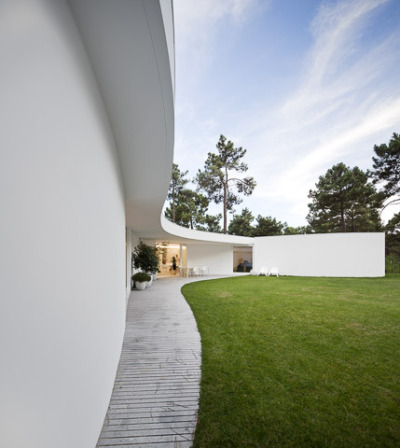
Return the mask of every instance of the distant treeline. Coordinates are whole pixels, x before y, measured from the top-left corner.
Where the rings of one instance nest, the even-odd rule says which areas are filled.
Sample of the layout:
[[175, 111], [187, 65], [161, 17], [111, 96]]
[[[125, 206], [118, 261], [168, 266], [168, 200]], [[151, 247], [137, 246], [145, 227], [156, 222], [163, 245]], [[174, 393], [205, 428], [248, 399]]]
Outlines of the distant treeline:
[[[309, 212], [306, 218], [308, 225], [300, 227], [293, 227], [270, 216], [254, 216], [248, 208], [243, 208], [240, 214], [234, 214], [234, 206], [242, 202], [241, 195], [251, 195], [257, 184], [253, 177], [240, 175], [249, 169], [242, 160], [247, 150], [236, 146], [222, 134], [217, 144], [215, 153], [208, 153], [203, 170], [199, 170], [193, 179], [188, 179], [188, 171], [182, 171], [174, 163], [168, 196], [168, 206], [165, 212], [167, 218], [178, 225], [199, 230], [246, 236], [268, 236], [313, 233], [386, 231], [387, 272], [400, 272], [400, 213], [395, 214], [385, 226], [381, 221], [381, 212], [389, 205], [400, 202], [400, 135], [394, 132], [389, 144], [375, 145], [373, 149], [372, 168], [366, 172], [357, 167], [350, 168], [343, 163], [336, 164], [320, 177], [314, 188], [309, 191]], [[210, 202], [221, 204], [223, 213], [215, 215], [207, 214]], [[191, 180], [196, 186], [195, 191], [186, 187]], [[228, 226], [227, 215], [230, 211], [233, 215]]]

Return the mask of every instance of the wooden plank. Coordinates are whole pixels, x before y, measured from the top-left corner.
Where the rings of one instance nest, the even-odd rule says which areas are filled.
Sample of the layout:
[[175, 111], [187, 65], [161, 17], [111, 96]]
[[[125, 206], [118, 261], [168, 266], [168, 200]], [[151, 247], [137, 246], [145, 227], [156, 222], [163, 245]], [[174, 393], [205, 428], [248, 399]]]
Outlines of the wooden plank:
[[159, 443], [161, 442], [171, 444], [172, 448], [174, 443], [174, 442], [181, 441], [192, 441], [192, 434], [177, 434], [161, 435], [154, 434], [150, 435], [133, 437], [126, 437], [106, 439], [102, 439], [98, 442], [101, 444], [97, 446], [118, 446], [122, 444], [124, 445], [137, 444], [153, 443], [155, 442]]
[[173, 278], [156, 280], [149, 290], [132, 292], [128, 305], [126, 327], [120, 362], [110, 404], [98, 442], [97, 448], [111, 447], [178, 448], [187, 448], [191, 446], [196, 425], [200, 385], [201, 347], [200, 338], [192, 312], [180, 292], [182, 285], [194, 279]]

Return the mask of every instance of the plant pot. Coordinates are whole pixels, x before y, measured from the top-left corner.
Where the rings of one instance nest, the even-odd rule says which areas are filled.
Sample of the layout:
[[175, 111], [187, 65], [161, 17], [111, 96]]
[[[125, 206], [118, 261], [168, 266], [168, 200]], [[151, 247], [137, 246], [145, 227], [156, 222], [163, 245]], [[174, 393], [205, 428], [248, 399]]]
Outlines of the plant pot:
[[153, 280], [156, 280], [158, 275], [158, 273], [156, 272], [154, 273], [153, 274]]
[[147, 286], [150, 287], [152, 285], [153, 279], [153, 274], [149, 273], [147, 274], [150, 276], [151, 280], [147, 282]]
[[137, 291], [138, 290], [144, 290], [146, 287], [148, 282], [138, 282], [136, 281], [135, 283]]

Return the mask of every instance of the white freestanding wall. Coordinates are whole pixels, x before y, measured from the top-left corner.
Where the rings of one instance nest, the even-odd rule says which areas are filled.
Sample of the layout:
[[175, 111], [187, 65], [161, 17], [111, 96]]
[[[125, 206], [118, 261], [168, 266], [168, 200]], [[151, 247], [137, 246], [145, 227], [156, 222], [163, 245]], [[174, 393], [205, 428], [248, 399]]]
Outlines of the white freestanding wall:
[[233, 271], [233, 249], [232, 245], [226, 244], [213, 244], [202, 243], [198, 244], [187, 244], [187, 267], [194, 267], [209, 266], [209, 275], [222, 275], [231, 274]]
[[294, 235], [255, 238], [255, 242], [253, 256], [254, 268], [257, 272], [263, 267], [269, 268], [278, 267], [280, 274], [302, 276], [353, 277], [379, 277], [385, 275], [385, 262], [384, 258], [385, 248], [385, 233], [333, 233], [331, 234]]
[[278, 267], [280, 273], [284, 275], [348, 277], [379, 277], [385, 275], [385, 233], [341, 233], [275, 236], [254, 238], [203, 232], [180, 227], [168, 221], [162, 216], [161, 221], [163, 229], [170, 237], [175, 235], [178, 241], [185, 241], [188, 247], [188, 267], [210, 265], [210, 274], [231, 274], [233, 269], [233, 246], [253, 247], [253, 269], [258, 272], [262, 268]]

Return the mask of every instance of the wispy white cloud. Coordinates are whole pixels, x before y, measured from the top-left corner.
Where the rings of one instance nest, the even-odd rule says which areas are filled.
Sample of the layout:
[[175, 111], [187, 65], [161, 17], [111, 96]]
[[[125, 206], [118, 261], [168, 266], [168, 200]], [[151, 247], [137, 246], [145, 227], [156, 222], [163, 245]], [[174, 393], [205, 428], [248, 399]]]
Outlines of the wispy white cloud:
[[309, 63], [310, 65], [310, 85], [322, 83], [325, 78], [336, 74], [336, 70], [341, 66], [341, 63], [347, 63], [347, 59], [356, 52], [357, 42], [357, 37], [360, 37], [362, 28], [369, 15], [380, 6], [389, 0], [365, 0], [345, 1], [343, 0], [336, 3], [322, 3], [317, 14], [311, 24], [311, 31], [315, 39], [315, 44], [310, 53]]
[[[197, 51], [198, 46], [211, 41], [219, 22], [223, 20], [230, 20], [236, 24], [243, 23], [254, 11], [256, 7], [260, 5], [260, 0], [174, 0], [175, 23], [176, 33], [179, 38], [176, 43], [182, 49], [190, 49], [192, 52], [194, 47]], [[192, 46], [195, 41], [195, 47]]]
[[[398, 0], [340, 0], [336, 1], [323, 1], [310, 25], [311, 47], [304, 53], [300, 71], [292, 74], [298, 78], [297, 84], [283, 92], [282, 97], [271, 102], [261, 85], [257, 106], [247, 106], [245, 113], [235, 116], [229, 110], [229, 121], [215, 114], [211, 107], [206, 117], [199, 115], [195, 102], [180, 100], [176, 114], [188, 124], [183, 134], [177, 136], [176, 148], [187, 148], [180, 152], [183, 167], [202, 166], [206, 153], [212, 149], [220, 132], [228, 127], [229, 137], [237, 144], [248, 148], [247, 160], [252, 174], [259, 182], [252, 198], [246, 201], [255, 213], [269, 214], [288, 221], [292, 225], [302, 224], [307, 213], [308, 191], [329, 167], [340, 161], [363, 168], [372, 157], [373, 144], [388, 141], [392, 133], [400, 128], [400, 86], [394, 74], [399, 71], [400, 51], [400, 26], [388, 33], [378, 34], [366, 44], [364, 38], [370, 31], [371, 24], [376, 26], [376, 18], [385, 6]], [[233, 26], [243, 26], [264, 2], [253, 0], [202, 0], [175, 0], [177, 16], [177, 47], [181, 57], [186, 57], [199, 68], [195, 76], [201, 77], [202, 65], [211, 63], [218, 51], [213, 41], [219, 26], [226, 20]]]
[[[219, 53], [219, 49], [215, 42], [216, 36], [223, 26], [236, 27], [243, 27], [258, 11], [266, 9], [272, 0], [174, 0], [177, 65], [178, 63], [176, 116], [179, 121], [180, 132], [176, 134], [175, 145], [175, 154], [179, 154], [179, 163], [184, 167], [197, 167], [191, 170], [191, 175], [203, 166], [207, 153], [215, 147], [216, 139], [221, 132], [221, 125], [213, 113], [213, 106], [210, 104], [210, 110], [205, 116], [199, 114], [199, 98], [203, 98], [206, 92], [198, 91], [199, 85], [207, 75], [208, 70]], [[182, 72], [189, 76], [183, 79], [179, 76]]]
[[373, 48], [364, 54], [361, 48], [362, 42], [362, 31], [371, 15], [383, 4], [389, 0], [359, 0], [353, 1], [343, 0], [334, 4], [323, 3], [311, 25], [311, 30], [314, 37], [314, 44], [305, 58], [305, 68], [302, 81], [296, 92], [294, 92], [282, 106], [281, 112], [288, 117], [301, 114], [305, 120], [315, 119], [315, 113], [324, 113], [323, 105], [328, 104], [328, 109], [337, 109], [340, 103], [336, 100], [345, 101], [347, 95], [355, 90], [358, 90], [376, 77], [379, 72], [384, 69], [383, 65], [379, 66], [374, 56], [384, 55], [390, 45], [386, 43], [381, 44], [381, 48]]
[[190, 65], [195, 68], [192, 72], [198, 77], [207, 69], [218, 54], [218, 48], [215, 44], [215, 38], [220, 29], [227, 24], [239, 27], [244, 25], [249, 18], [261, 9], [266, 9], [271, 0], [174, 0], [176, 45], [177, 53], [184, 62], [184, 64]]
[[361, 42], [364, 28], [386, 0], [357, 0], [322, 4], [311, 26], [315, 42], [304, 58], [305, 68], [297, 89], [289, 93], [272, 118], [270, 114], [252, 127], [254, 145], [257, 141], [272, 142], [271, 158], [265, 158], [265, 163], [259, 163], [256, 169], [259, 176], [264, 173], [263, 178], [255, 195], [260, 199], [286, 202], [294, 214], [299, 214], [301, 209], [304, 218], [307, 210], [307, 193], [321, 175], [333, 164], [342, 160], [349, 162], [372, 157], [372, 140], [376, 143], [386, 141], [400, 125], [400, 89], [397, 83], [388, 84], [387, 79], [393, 66], [400, 58], [400, 30], [374, 45], [364, 49]]
[[[396, 98], [383, 101], [379, 104], [375, 104], [373, 109], [360, 121], [353, 127], [347, 127], [338, 132], [334, 130], [329, 132], [325, 131], [323, 142], [317, 144], [311, 150], [300, 157], [286, 169], [279, 173], [278, 190], [273, 194], [283, 199], [290, 197], [297, 200], [304, 198], [304, 193], [313, 186], [317, 179], [312, 177], [316, 172], [323, 174], [320, 170], [321, 166], [337, 163], [341, 158], [345, 158], [349, 149], [353, 148], [357, 143], [377, 134], [390, 128], [394, 129], [399, 124], [400, 110], [400, 98]], [[299, 188], [293, 189], [293, 183], [286, 181], [291, 178], [295, 183], [303, 184], [304, 188]], [[372, 159], [372, 147], [367, 157]]]

